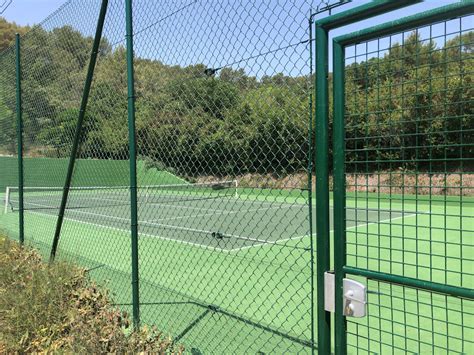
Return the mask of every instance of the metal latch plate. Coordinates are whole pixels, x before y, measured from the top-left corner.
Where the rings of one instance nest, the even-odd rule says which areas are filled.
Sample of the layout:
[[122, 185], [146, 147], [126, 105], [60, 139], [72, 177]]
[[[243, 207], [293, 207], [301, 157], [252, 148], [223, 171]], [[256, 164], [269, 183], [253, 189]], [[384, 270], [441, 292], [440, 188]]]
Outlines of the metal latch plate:
[[[344, 316], [361, 318], [366, 315], [367, 294], [367, 290], [365, 285], [357, 281], [345, 278], [343, 280], [343, 292]], [[325, 273], [325, 288], [324, 292], [325, 304], [325, 310], [329, 312], [335, 312], [335, 275], [333, 271]]]

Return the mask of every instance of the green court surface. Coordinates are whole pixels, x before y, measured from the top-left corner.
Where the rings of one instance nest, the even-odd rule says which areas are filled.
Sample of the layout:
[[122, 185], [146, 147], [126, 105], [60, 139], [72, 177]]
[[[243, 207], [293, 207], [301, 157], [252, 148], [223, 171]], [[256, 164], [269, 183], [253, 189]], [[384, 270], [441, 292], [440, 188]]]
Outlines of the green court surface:
[[[295, 352], [310, 352], [311, 296], [311, 238], [309, 231], [308, 206], [303, 194], [290, 196], [280, 191], [242, 191], [237, 194], [223, 195], [216, 191], [205, 195], [189, 194], [177, 196], [170, 193], [160, 195], [162, 202], [149, 197], [149, 192], [139, 190], [139, 233], [141, 314], [143, 323], [153, 324], [191, 349], [197, 343], [201, 352], [218, 349], [225, 353], [239, 353], [253, 344], [251, 351], [267, 353], [274, 352], [280, 347]], [[348, 196], [346, 218], [348, 265], [466, 287], [474, 287], [474, 259], [473, 216], [473, 200], [468, 198], [454, 198], [450, 201], [426, 201], [407, 198], [400, 199], [363, 195]], [[130, 226], [128, 206], [120, 203], [124, 192], [72, 192], [57, 254], [62, 258], [74, 260], [89, 269], [90, 276], [112, 289], [116, 303], [130, 311], [131, 289]], [[363, 334], [369, 334], [377, 346], [418, 352], [426, 348], [414, 341], [425, 329], [435, 327], [436, 342], [442, 344], [449, 337], [461, 348], [474, 338], [473, 324], [467, 324], [458, 309], [462, 306], [464, 314], [474, 314], [472, 302], [415, 291], [411, 292], [402, 287], [368, 281], [371, 293], [369, 297], [369, 317], [349, 323], [348, 343], [380, 352], [384, 350], [363, 343]], [[34, 245], [48, 255], [55, 226], [57, 197], [36, 191], [26, 195], [25, 232], [27, 243]], [[448, 311], [444, 323], [429, 319], [427, 303], [443, 303]], [[1, 228], [14, 232], [18, 225], [18, 212], [9, 210], [6, 214], [0, 215]], [[406, 314], [391, 307], [386, 302], [398, 303], [398, 299], [409, 316], [417, 319], [412, 328], [414, 334], [405, 334]]]

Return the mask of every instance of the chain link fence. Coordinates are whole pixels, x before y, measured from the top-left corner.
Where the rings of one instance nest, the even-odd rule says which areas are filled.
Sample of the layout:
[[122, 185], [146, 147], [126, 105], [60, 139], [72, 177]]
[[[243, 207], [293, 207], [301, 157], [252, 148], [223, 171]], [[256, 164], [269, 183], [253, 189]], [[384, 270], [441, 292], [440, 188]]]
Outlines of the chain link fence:
[[[315, 345], [314, 315], [314, 233], [311, 213], [312, 197], [312, 77], [310, 23], [312, 15], [348, 1], [231, 2], [180, 1], [135, 2], [133, 7], [138, 196], [139, 268], [141, 322], [153, 325], [196, 352], [311, 352]], [[88, 268], [90, 276], [112, 289], [117, 305], [132, 311], [130, 232], [129, 142], [127, 120], [127, 78], [124, 1], [109, 1], [65, 211], [57, 253], [58, 258], [72, 260]], [[81, 103], [101, 2], [71, 0], [21, 38], [24, 157], [25, 241], [48, 256], [55, 234]], [[5, 208], [1, 224], [8, 232], [17, 230], [19, 202], [16, 169], [14, 48], [1, 55], [2, 67], [2, 102], [8, 111], [2, 112], [2, 147], [11, 177], [2, 174]]]
[[[15, 94], [16, 90], [15, 69], [15, 48], [12, 46], [4, 51], [0, 57], [0, 66], [2, 70], [0, 77], [0, 165], [1, 172], [0, 193], [0, 201], [4, 202], [6, 197], [5, 195], [7, 186], [18, 186], [18, 163], [17, 148], [16, 101]], [[0, 231], [7, 232], [15, 239], [19, 239], [19, 219], [17, 215], [12, 215], [7, 219], [5, 207], [3, 203], [0, 212], [2, 218], [2, 222], [0, 226]]]

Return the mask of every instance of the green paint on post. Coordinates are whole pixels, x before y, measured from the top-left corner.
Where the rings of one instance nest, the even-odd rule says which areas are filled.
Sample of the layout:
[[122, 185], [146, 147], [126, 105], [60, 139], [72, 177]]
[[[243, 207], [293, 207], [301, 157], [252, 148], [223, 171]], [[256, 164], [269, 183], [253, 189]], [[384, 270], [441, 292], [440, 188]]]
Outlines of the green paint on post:
[[22, 107], [21, 82], [21, 70], [20, 47], [20, 35], [16, 33], [15, 40], [16, 73], [16, 105], [17, 127], [17, 138], [18, 160], [18, 173], [19, 203], [19, 241], [22, 246], [24, 243], [24, 208], [23, 187], [24, 183], [23, 170], [23, 130]]
[[423, 2], [423, 0], [400, 0], [396, 1], [392, 0], [374, 0], [371, 2], [348, 10], [331, 16], [318, 20], [318, 24], [326, 30], [328, 31], [356, 22], [363, 20], [411, 5]]
[[[311, 287], [310, 295], [311, 299], [311, 307], [310, 311], [311, 317], [311, 341], [312, 345], [311, 350], [314, 354], [316, 337], [315, 334], [315, 260], [315, 242], [313, 232], [313, 197], [312, 193], [313, 175], [314, 164], [313, 163], [313, 153], [312, 149], [313, 139], [313, 94], [312, 89], [310, 89], [309, 96], [309, 104], [308, 141], [308, 180], [307, 184], [308, 192], [308, 204], [309, 224], [310, 246], [310, 261], [311, 277], [310, 281]], [[310, 59], [309, 63], [310, 69], [310, 79], [313, 75], [313, 18], [310, 18], [308, 25], [309, 35]]]
[[402, 276], [357, 268], [356, 267], [344, 266], [344, 272], [354, 275], [362, 276], [374, 280], [416, 288], [418, 289], [466, 299], [474, 300], [474, 289], [449, 285]]
[[347, 331], [346, 321], [344, 316], [342, 316], [344, 306], [342, 297], [344, 273], [343, 267], [346, 263], [346, 249], [345, 226], [346, 219], [345, 172], [345, 153], [344, 104], [345, 100], [344, 79], [344, 50], [336, 41], [333, 45], [333, 78], [334, 84], [333, 88], [334, 106], [333, 140], [334, 178], [334, 187], [333, 191], [334, 199], [334, 220], [339, 222], [334, 224], [334, 258], [335, 280], [335, 327], [336, 331], [335, 338], [335, 351], [338, 355], [346, 353]]
[[126, 0], [126, 35], [127, 57], [127, 75], [128, 97], [128, 126], [129, 138], [130, 172], [131, 224], [131, 242], [132, 264], [132, 289], [133, 319], [134, 327], [138, 329], [140, 322], [139, 297], [139, 265], [138, 260], [139, 256], [138, 251], [138, 225], [137, 192], [137, 184], [136, 141], [135, 112], [134, 66], [133, 39], [133, 23], [132, 0]]
[[317, 24], [315, 29], [316, 45], [316, 120], [316, 150], [315, 154], [316, 174], [316, 223], [317, 237], [316, 241], [317, 251], [317, 285], [318, 293], [317, 298], [318, 308], [317, 312], [318, 322], [318, 351], [322, 354], [328, 354], [331, 352], [330, 335], [331, 328], [330, 323], [330, 313], [325, 311], [324, 304], [324, 291], [325, 286], [324, 273], [330, 269], [330, 245], [329, 238], [330, 234], [329, 219], [329, 195], [328, 136], [328, 61], [328, 32]]
[[102, 32], [108, 5], [108, 0], [102, 0], [102, 2], [95, 34], [92, 51], [88, 68], [81, 104], [72, 147], [70, 157], [63, 193], [59, 211], [50, 257], [50, 262], [54, 261], [60, 236], [66, 206], [69, 192], [77, 154], [87, 105], [99, 48], [100, 41], [102, 36]]
[[335, 38], [334, 40], [345, 46], [381, 37], [417, 27], [426, 25], [454, 17], [462, 16], [474, 12], [474, 0], [465, 1], [436, 8], [425, 12], [382, 24]]

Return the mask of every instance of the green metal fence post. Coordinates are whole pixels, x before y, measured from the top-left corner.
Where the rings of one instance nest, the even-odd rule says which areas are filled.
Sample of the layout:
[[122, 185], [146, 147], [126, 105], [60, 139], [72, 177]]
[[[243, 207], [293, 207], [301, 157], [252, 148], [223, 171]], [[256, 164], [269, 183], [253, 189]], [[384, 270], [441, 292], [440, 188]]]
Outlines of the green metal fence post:
[[102, 0], [99, 16], [90, 59], [80, 107], [80, 109], [73, 142], [63, 193], [59, 211], [50, 257], [50, 262], [54, 261], [60, 236], [67, 201], [71, 183], [76, 157], [78, 151], [80, 138], [91, 86], [101, 38], [108, 4], [108, 0]]
[[325, 284], [324, 273], [330, 270], [330, 244], [329, 237], [330, 233], [329, 206], [329, 175], [328, 156], [329, 152], [328, 148], [329, 144], [328, 139], [328, 126], [329, 124], [328, 113], [328, 33], [322, 26], [316, 25], [315, 29], [316, 47], [316, 128], [316, 151], [315, 155], [316, 173], [316, 224], [317, 236], [316, 240], [317, 260], [317, 287], [318, 291], [317, 298], [318, 308], [317, 312], [318, 320], [318, 351], [322, 354], [329, 354], [331, 350], [330, 338], [331, 324], [331, 318], [330, 313], [325, 311], [324, 304], [324, 294]]
[[129, 143], [130, 173], [130, 188], [131, 210], [131, 241], [132, 263], [132, 290], [133, 312], [133, 320], [135, 328], [139, 327], [140, 320], [139, 303], [139, 290], [138, 237], [138, 223], [137, 200], [136, 145], [135, 110], [134, 68], [133, 37], [133, 23], [132, 0], [126, 0], [126, 31], [127, 61], [127, 75], [128, 97], [128, 121]]
[[[344, 142], [345, 133], [344, 124], [344, 104], [345, 100], [344, 81], [344, 50], [337, 42], [333, 42], [333, 96], [334, 100], [333, 131], [333, 138], [334, 180], [334, 187], [333, 191], [334, 197], [334, 220], [339, 222], [334, 224], [334, 259], [335, 281], [335, 290], [342, 290], [343, 286], [344, 272], [343, 267], [346, 261], [345, 222], [346, 218], [345, 211], [346, 204], [345, 181], [345, 166], [344, 161], [345, 157]], [[346, 320], [343, 314], [343, 298], [339, 296], [340, 292], [335, 291], [335, 327], [336, 331], [335, 338], [335, 354], [346, 354]]]
[[19, 201], [19, 241], [22, 246], [24, 243], [24, 215], [23, 192], [24, 179], [23, 174], [23, 130], [22, 107], [21, 80], [21, 71], [20, 48], [20, 36], [17, 32], [15, 36], [15, 45], [16, 67], [16, 105], [17, 127], [18, 172]]
[[[311, 307], [310, 311], [311, 317], [311, 339], [312, 347], [311, 352], [314, 353], [315, 347], [315, 278], [315, 260], [314, 253], [315, 243], [313, 233], [313, 196], [312, 192], [313, 178], [313, 170], [314, 166], [313, 161], [313, 153], [312, 149], [313, 135], [313, 88], [310, 88], [309, 97], [309, 105], [308, 142], [308, 200], [309, 227], [310, 243], [310, 254], [311, 252], [310, 260], [311, 278], [310, 282], [311, 286]], [[310, 78], [312, 78], [313, 74], [313, 16], [311, 16], [308, 22], [309, 38], [309, 45], [310, 59], [309, 63], [310, 67]]]

